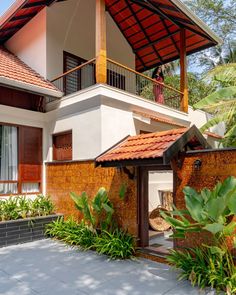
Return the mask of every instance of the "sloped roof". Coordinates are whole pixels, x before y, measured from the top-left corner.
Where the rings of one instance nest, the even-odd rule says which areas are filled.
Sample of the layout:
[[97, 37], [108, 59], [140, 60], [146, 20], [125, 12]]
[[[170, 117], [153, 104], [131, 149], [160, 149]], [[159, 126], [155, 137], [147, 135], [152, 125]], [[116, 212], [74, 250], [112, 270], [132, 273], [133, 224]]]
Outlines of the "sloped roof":
[[[172, 61], [179, 58], [180, 42], [180, 29], [185, 27], [186, 33], [187, 55], [218, 44], [222, 41], [198, 18], [179, 0], [105, 0], [107, 9], [113, 19], [121, 31], [133, 50], [136, 56], [136, 70], [143, 71], [158, 65]], [[0, 20], [0, 42], [4, 43], [46, 6], [50, 5], [54, 2], [58, 2], [63, 0], [18, 0]]]
[[150, 160], [156, 163], [154, 160], [159, 159], [159, 163], [168, 164], [171, 158], [173, 157], [187, 145], [192, 149], [201, 149], [210, 147], [198, 129], [194, 125], [190, 128], [184, 128], [176, 129], [160, 132], [145, 134], [134, 136], [130, 136], [125, 139], [121, 142], [103, 154], [96, 158], [96, 164], [104, 166], [116, 166], [116, 164], [122, 165], [122, 163], [126, 165], [134, 163], [138, 160], [139, 165], [144, 160]]
[[26, 90], [30, 90], [35, 93], [58, 97], [62, 96], [62, 93], [50, 82], [46, 80], [27, 65], [12, 53], [2, 46], [0, 46], [0, 83], [12, 86]]
[[134, 115], [136, 114], [141, 116], [152, 120], [156, 122], [162, 123], [174, 126], [177, 127], [184, 128], [187, 127], [182, 124], [178, 123], [173, 120], [165, 118], [162, 116], [152, 115], [144, 113], [138, 111], [134, 111], [133, 113]]

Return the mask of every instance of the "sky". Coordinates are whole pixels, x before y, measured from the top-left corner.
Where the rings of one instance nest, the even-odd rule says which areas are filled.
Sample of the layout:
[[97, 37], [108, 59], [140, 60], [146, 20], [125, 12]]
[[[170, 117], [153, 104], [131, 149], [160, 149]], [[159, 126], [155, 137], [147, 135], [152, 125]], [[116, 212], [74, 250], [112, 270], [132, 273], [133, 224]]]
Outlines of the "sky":
[[0, 15], [2, 15], [10, 6], [14, 1], [15, 3], [15, 0], [0, 0]]

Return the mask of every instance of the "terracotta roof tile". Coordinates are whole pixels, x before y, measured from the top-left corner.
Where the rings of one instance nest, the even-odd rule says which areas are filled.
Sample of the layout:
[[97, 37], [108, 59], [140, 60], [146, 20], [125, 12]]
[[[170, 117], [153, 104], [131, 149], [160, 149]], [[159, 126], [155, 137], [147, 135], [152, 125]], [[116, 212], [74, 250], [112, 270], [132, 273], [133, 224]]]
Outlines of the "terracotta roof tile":
[[16, 56], [9, 51], [4, 47], [0, 45], [0, 77], [2, 77], [19, 82], [25, 83], [30, 85], [39, 87], [50, 90], [55, 91], [60, 93], [60, 91], [50, 82], [46, 80], [32, 69], [28, 66]]
[[222, 139], [223, 137], [215, 133], [207, 131], [206, 131], [203, 133], [211, 137], [218, 139]]
[[177, 129], [160, 132], [144, 134], [134, 136], [130, 136], [123, 141], [112, 149], [106, 152], [102, 155], [95, 160], [99, 163], [107, 161], [117, 161], [137, 159], [142, 159], [155, 158], [162, 157], [164, 152], [179, 138], [186, 132], [190, 129], [188, 128], [180, 128], [182, 129]]
[[154, 121], [166, 124], [172, 125], [178, 127], [185, 128], [186, 126], [182, 124], [176, 122], [170, 119], [165, 118], [158, 116], [151, 115], [144, 113], [136, 111], [132, 112], [135, 114], [137, 114], [143, 117], [148, 118]]

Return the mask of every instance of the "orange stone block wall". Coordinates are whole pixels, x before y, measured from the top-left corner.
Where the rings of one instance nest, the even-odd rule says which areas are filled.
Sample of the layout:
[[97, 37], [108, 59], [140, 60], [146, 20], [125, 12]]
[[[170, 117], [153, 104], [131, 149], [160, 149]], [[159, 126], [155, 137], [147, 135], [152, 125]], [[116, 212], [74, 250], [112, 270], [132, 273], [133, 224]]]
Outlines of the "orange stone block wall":
[[[109, 197], [113, 204], [115, 210], [114, 217], [119, 226], [127, 230], [132, 234], [136, 236], [138, 235], [137, 215], [137, 189], [136, 180], [130, 180], [128, 176], [122, 171], [117, 170], [116, 168], [103, 168], [99, 167], [95, 168], [93, 161], [71, 161], [73, 162], [49, 163], [46, 164], [46, 181], [47, 185], [46, 190], [48, 195], [50, 195], [56, 206], [57, 212], [63, 213], [65, 217], [72, 215], [79, 220], [81, 219], [81, 214], [75, 207], [73, 202], [69, 195], [70, 192], [74, 192], [80, 194], [84, 191], [92, 198], [93, 198], [100, 187], [105, 187], [108, 192]], [[121, 200], [119, 196], [119, 191], [123, 183], [127, 186], [127, 192], [124, 200]], [[133, 173], [133, 169], [132, 167], [128, 169]]]
[[[177, 161], [173, 161], [175, 184], [175, 193], [174, 200], [175, 204], [178, 209], [185, 209], [185, 202], [184, 198], [183, 189], [186, 185], [192, 187], [198, 191], [202, 190], [204, 188], [212, 189], [218, 181], [224, 181], [227, 177], [232, 176], [236, 177], [236, 150], [230, 150], [226, 150], [208, 151], [196, 153], [188, 153], [184, 155]], [[202, 234], [193, 233], [189, 235], [187, 239], [181, 240], [176, 238], [175, 246], [182, 247], [192, 247], [200, 245], [202, 243], [211, 243], [211, 238], [208, 233]], [[197, 160], [201, 160], [202, 163], [199, 169], [194, 169], [194, 162]], [[229, 240], [229, 245], [231, 242]]]

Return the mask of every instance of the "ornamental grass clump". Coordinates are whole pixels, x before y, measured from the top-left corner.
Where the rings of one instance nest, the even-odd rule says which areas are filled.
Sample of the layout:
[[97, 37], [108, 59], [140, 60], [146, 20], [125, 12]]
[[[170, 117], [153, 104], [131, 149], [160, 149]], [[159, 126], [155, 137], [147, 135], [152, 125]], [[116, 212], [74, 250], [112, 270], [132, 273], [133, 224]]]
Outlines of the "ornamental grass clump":
[[65, 221], [61, 216], [58, 220], [54, 221], [51, 223], [47, 225], [46, 234], [50, 236], [51, 237], [55, 237], [59, 239], [72, 246], [77, 246], [82, 249], [86, 250], [91, 249], [93, 248], [94, 240], [96, 236], [96, 232], [92, 231], [88, 226], [86, 226], [83, 222], [79, 224], [73, 218], [69, 218], [69, 219]]
[[99, 254], [104, 254], [108, 256], [112, 259], [128, 259], [133, 257], [135, 251], [134, 240], [133, 236], [124, 231], [120, 229], [116, 228], [115, 230], [110, 232], [106, 231], [102, 231], [100, 235], [95, 238], [94, 243], [94, 247]]
[[185, 239], [188, 234], [195, 232], [199, 233], [208, 232], [211, 237], [211, 245], [207, 245], [203, 244], [195, 249], [173, 250], [168, 257], [168, 261], [174, 266], [181, 269], [183, 271], [179, 279], [189, 279], [193, 285], [197, 285], [201, 288], [210, 287], [226, 292], [226, 294], [236, 294], [236, 268], [233, 259], [231, 250], [226, 242], [230, 238], [233, 242], [233, 248], [236, 248], [236, 223], [233, 217], [236, 215], [236, 178], [232, 177], [228, 177], [224, 182], [217, 184], [213, 190], [204, 189], [198, 193], [193, 188], [185, 187], [184, 190], [186, 206], [186, 210], [178, 210], [174, 207], [174, 211], [168, 213], [161, 212], [162, 217], [171, 224], [174, 230], [173, 237]]

